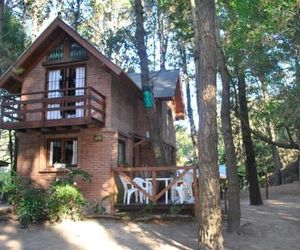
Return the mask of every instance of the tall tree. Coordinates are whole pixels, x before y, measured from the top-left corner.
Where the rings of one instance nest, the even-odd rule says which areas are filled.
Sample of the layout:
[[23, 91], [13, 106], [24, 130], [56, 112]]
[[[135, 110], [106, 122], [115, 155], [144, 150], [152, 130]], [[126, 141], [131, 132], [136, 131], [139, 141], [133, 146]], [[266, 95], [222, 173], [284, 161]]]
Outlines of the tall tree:
[[219, 29], [217, 28], [216, 32], [217, 50], [218, 66], [221, 77], [222, 83], [222, 96], [221, 115], [221, 119], [223, 138], [224, 143], [225, 147], [225, 154], [226, 158], [225, 162], [227, 167], [228, 183], [228, 200], [229, 204], [228, 213], [228, 228], [229, 232], [238, 232], [240, 225], [241, 212], [240, 205], [240, 190], [239, 179], [237, 169], [237, 164], [235, 148], [233, 138], [232, 125], [230, 113], [230, 87], [231, 77], [228, 70], [225, 57], [222, 48]]
[[0, 44], [2, 41], [3, 34], [4, 18], [4, 0], [0, 0]]
[[242, 138], [246, 156], [246, 168], [247, 180], [249, 184], [249, 188], [250, 204], [253, 205], [261, 205], [263, 204], [262, 200], [257, 173], [254, 148], [251, 135], [249, 119], [247, 99], [246, 92], [246, 82], [244, 73], [243, 72], [239, 74], [238, 81], [238, 87], [239, 109], [239, 113], [241, 124]]
[[143, 6], [141, 0], [134, 0], [135, 7], [136, 25], [136, 31], [135, 35], [137, 46], [138, 54], [140, 61], [141, 75], [141, 79], [142, 87], [144, 95], [148, 93], [148, 98], [150, 97], [152, 104], [146, 110], [146, 114], [149, 126], [150, 134], [150, 138], [156, 160], [158, 165], [165, 165], [166, 161], [165, 157], [164, 148], [161, 138], [162, 138], [161, 134], [160, 121], [159, 117], [157, 116], [153, 94], [153, 86], [150, 81], [148, 58], [146, 46], [145, 41], [145, 36], [146, 36], [144, 27], [144, 23]]
[[198, 149], [198, 143], [196, 126], [195, 125], [193, 112], [192, 105], [191, 90], [190, 83], [190, 79], [187, 68], [188, 63], [187, 60], [187, 54], [185, 46], [182, 41], [180, 45], [180, 51], [182, 63], [182, 67], [184, 76], [184, 79], [186, 87], [187, 113], [189, 121], [191, 134], [191, 137], [193, 145], [195, 159], [198, 161], [198, 154], [199, 156]]
[[196, 48], [198, 48], [199, 64], [199, 78], [200, 80], [198, 104], [199, 110], [199, 160], [200, 200], [200, 207], [199, 240], [198, 249], [223, 249], [223, 239], [221, 231], [221, 220], [220, 191], [217, 148], [217, 132], [216, 99], [216, 78], [217, 66], [216, 43], [215, 38], [216, 22], [215, 5], [213, 0], [196, 0], [196, 20], [195, 20], [197, 31], [195, 35]]

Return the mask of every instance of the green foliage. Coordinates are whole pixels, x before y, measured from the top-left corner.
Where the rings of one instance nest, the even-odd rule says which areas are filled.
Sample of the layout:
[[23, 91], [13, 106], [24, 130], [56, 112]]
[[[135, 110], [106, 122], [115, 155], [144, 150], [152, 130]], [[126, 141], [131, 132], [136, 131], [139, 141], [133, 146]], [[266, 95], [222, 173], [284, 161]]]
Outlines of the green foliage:
[[193, 146], [191, 136], [188, 134], [187, 129], [182, 126], [176, 126], [175, 129], [176, 135], [176, 139], [177, 159], [177, 164], [180, 165], [192, 164], [196, 162], [195, 161]]
[[18, 212], [21, 227], [27, 227], [29, 222], [30, 223], [36, 223], [45, 220], [47, 217], [47, 208], [46, 204], [47, 198], [47, 192], [45, 189], [39, 188], [31, 188], [29, 187], [21, 191], [21, 196], [17, 206], [17, 214]]
[[154, 210], [154, 204], [151, 202], [149, 202], [143, 210], [144, 212], [149, 214], [153, 214]]
[[180, 214], [181, 210], [182, 212], [182, 207], [179, 206], [175, 204], [172, 204], [170, 208], [170, 214], [175, 215]]
[[[85, 177], [84, 180], [90, 180], [91, 177], [85, 171], [81, 170], [76, 172], [64, 179], [64, 181], [58, 181], [53, 183], [48, 190], [40, 188], [33, 187], [29, 179], [13, 174], [10, 178], [6, 175], [1, 177], [1, 180], [6, 184], [2, 186], [0, 191], [8, 197], [10, 204], [14, 205], [20, 218], [20, 225], [23, 227], [27, 227], [28, 223], [36, 223], [45, 220], [49, 218], [52, 222], [61, 220], [65, 218], [69, 218], [75, 220], [82, 218], [82, 209], [87, 203], [81, 192], [76, 187], [71, 180], [80, 173], [80, 175]], [[96, 209], [101, 209], [101, 206]]]
[[69, 184], [61, 184], [59, 185], [55, 185], [50, 188], [49, 192], [49, 196], [47, 200], [47, 207], [49, 215], [50, 220], [54, 222], [55, 221], [59, 221], [66, 218], [70, 218], [74, 220], [80, 219], [82, 215], [81, 210], [86, 205], [86, 201], [83, 196], [76, 187]]
[[0, 41], [0, 75], [5, 72], [5, 71], [11, 64], [23, 51], [26, 46], [26, 38], [24, 30], [22, 28], [20, 21], [14, 16], [9, 8], [5, 8], [4, 17], [3, 39], [3, 41]]
[[91, 175], [87, 172], [84, 170], [77, 168], [73, 169], [69, 169], [69, 171], [67, 175], [56, 179], [53, 185], [61, 185], [68, 184], [72, 185], [76, 184], [77, 179], [78, 180], [81, 180], [85, 182], [90, 182], [91, 180]]
[[23, 192], [25, 190], [29, 187], [30, 183], [30, 181], [28, 178], [22, 177], [13, 172], [9, 172], [10, 177], [7, 175], [3, 186], [2, 187], [2, 191], [3, 195], [7, 198], [9, 203], [14, 206], [17, 207], [19, 203], [22, 198]]

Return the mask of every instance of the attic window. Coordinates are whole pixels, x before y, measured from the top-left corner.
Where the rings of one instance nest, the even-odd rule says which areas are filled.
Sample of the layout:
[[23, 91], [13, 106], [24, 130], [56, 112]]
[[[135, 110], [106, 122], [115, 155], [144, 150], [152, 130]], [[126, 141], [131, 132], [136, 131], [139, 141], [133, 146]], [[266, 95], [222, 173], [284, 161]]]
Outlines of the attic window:
[[64, 50], [63, 43], [61, 43], [58, 47], [51, 51], [51, 52], [48, 56], [48, 61], [55, 61], [62, 60], [63, 58]]
[[86, 49], [85, 49], [81, 46], [78, 44], [74, 42], [71, 42], [70, 47], [70, 58], [73, 59], [83, 59], [87, 57], [87, 53]]

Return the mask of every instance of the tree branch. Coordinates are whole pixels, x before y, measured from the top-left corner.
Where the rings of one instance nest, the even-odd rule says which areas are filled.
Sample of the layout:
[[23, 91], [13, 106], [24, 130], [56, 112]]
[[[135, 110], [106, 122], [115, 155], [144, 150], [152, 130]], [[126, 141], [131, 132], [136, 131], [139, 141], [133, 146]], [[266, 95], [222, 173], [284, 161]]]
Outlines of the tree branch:
[[275, 141], [259, 132], [250, 128], [251, 133], [257, 137], [261, 140], [269, 144], [271, 144], [281, 148], [289, 149], [293, 149], [300, 150], [300, 149], [299, 145], [294, 142], [295, 141], [290, 141], [290, 143], [286, 143]]

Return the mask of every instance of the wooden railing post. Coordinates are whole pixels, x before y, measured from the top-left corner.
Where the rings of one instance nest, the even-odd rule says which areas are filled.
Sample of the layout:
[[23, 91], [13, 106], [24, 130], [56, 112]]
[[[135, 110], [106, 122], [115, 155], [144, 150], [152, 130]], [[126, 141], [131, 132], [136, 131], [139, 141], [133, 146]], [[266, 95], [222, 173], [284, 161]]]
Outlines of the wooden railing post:
[[[152, 197], [156, 197], [157, 191], [157, 182], [156, 180], [157, 174], [156, 170], [152, 170]], [[156, 204], [157, 202], [156, 200], [152, 203]]]
[[198, 170], [197, 166], [196, 166], [192, 168], [193, 170], [193, 181], [194, 197], [194, 214], [196, 218], [199, 218], [199, 205], [200, 207], [199, 200], [199, 196], [198, 181], [197, 174]]
[[111, 201], [111, 210], [112, 214], [115, 214], [115, 210], [116, 194], [116, 182], [115, 173], [112, 168], [112, 178], [113, 186]]
[[92, 107], [91, 109], [92, 105], [91, 107], [92, 92], [91, 90], [92, 90], [91, 88], [87, 88], [87, 96], [88, 104], [87, 106], [88, 110], [87, 115], [88, 113], [88, 120], [91, 121], [91, 111]]

